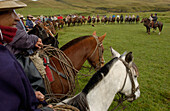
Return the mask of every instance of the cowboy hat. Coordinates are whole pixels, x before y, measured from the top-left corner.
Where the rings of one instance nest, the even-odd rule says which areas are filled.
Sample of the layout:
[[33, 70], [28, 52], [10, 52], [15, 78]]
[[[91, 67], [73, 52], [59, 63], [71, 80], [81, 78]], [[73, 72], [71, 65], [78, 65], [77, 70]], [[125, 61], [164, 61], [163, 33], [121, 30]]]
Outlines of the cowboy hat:
[[33, 18], [33, 16], [32, 15], [28, 15], [27, 18]]
[[0, 11], [5, 11], [11, 9], [15, 9], [24, 7], [28, 6], [26, 4], [20, 1], [16, 0], [0, 0]]

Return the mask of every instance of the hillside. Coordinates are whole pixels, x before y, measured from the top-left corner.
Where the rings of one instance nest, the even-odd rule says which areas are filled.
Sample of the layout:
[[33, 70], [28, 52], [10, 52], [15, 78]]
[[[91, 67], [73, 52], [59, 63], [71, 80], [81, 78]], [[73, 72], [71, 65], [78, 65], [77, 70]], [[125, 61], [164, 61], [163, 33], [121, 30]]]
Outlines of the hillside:
[[[113, 12], [117, 13], [122, 12], [120, 13], [139, 12], [159, 12], [170, 11], [170, 1], [168, 0], [47, 0], [41, 0], [34, 2], [36, 1], [26, 0], [20, 0], [22, 1], [28, 5], [29, 6], [21, 10], [18, 11], [21, 12], [25, 12], [23, 13], [28, 14], [30, 13], [36, 15], [43, 14], [47, 15], [58, 14], [68, 14], [72, 13], [85, 14], [89, 14], [96, 13], [100, 14], [105, 13], [113, 13]], [[38, 13], [37, 11], [38, 9]]]

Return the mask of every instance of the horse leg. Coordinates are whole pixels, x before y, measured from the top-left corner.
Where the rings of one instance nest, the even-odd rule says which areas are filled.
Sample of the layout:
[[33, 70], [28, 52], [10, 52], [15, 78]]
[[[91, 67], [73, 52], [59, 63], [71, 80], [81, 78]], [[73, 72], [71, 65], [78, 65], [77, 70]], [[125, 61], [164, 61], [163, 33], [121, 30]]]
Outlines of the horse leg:
[[164, 25], [159, 25], [161, 26], [158, 26], [159, 30], [159, 34], [160, 36], [163, 26]]
[[147, 33], [150, 34], [150, 28], [147, 27]]
[[146, 33], [148, 33], [148, 28], [146, 26]]
[[148, 34], [150, 34], [150, 28], [148, 28]]

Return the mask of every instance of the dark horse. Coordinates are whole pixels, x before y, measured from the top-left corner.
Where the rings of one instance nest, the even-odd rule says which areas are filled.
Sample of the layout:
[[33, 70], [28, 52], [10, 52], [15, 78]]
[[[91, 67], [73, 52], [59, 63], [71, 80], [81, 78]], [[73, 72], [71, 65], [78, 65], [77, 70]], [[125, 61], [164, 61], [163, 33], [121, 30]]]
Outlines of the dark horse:
[[101, 20], [102, 23], [106, 24], [108, 20], [107, 17], [103, 17]]
[[[72, 72], [75, 72], [74, 68], [76, 71], [81, 69], [82, 66], [85, 62], [87, 60], [91, 66], [98, 70], [100, 67], [104, 65], [104, 61], [103, 54], [104, 50], [102, 42], [104, 39], [106, 35], [106, 34], [100, 37], [97, 37], [95, 32], [94, 31], [93, 35], [80, 37], [73, 40], [69, 42], [60, 48], [61, 52], [62, 50], [66, 56], [67, 57], [68, 57], [74, 67], [73, 69], [74, 71]], [[58, 55], [54, 55], [56, 56], [52, 56], [49, 58], [51, 66], [58, 70], [59, 71], [52, 70], [53, 75], [54, 79], [55, 80], [50, 83], [51, 87], [52, 93], [56, 95], [56, 97], [61, 99], [61, 98], [69, 96], [71, 93], [72, 95], [73, 89], [76, 87], [71, 87], [75, 85], [73, 85], [68, 82], [70, 79], [71, 78], [72, 78], [74, 82], [75, 80], [76, 73], [69, 73], [69, 76], [67, 76], [64, 70], [65, 66], [64, 67], [61, 65], [61, 61], [57, 59]], [[61, 75], [58, 73], [57, 72], [63, 73]]]
[[117, 22], [118, 24], [120, 20], [120, 19], [118, 16], [116, 20]]
[[[151, 24], [150, 19], [146, 18], [144, 18], [141, 20], [141, 24], [142, 22], [143, 24], [146, 28], [148, 34], [150, 34], [150, 32]], [[156, 30], [157, 26], [159, 30], [159, 36], [163, 28], [163, 23], [158, 21], [157, 24], [156, 22], [152, 28]]]
[[136, 22], [137, 24], [140, 20], [140, 18], [138, 17], [136, 17]]
[[101, 18], [97, 17], [97, 24], [100, 23], [100, 19]]
[[92, 21], [90, 16], [89, 15], [87, 22], [89, 24], [91, 24], [91, 20]]
[[120, 23], [123, 23], [123, 17], [124, 16], [120, 17]]
[[28, 34], [32, 34], [36, 35], [40, 38], [41, 38], [44, 45], [49, 45], [50, 43], [52, 47], [53, 46], [57, 48], [58, 48], [58, 45], [59, 43], [57, 39], [58, 39], [58, 33], [54, 38], [54, 36], [48, 28], [41, 23], [40, 23], [36, 25], [35, 25], [32, 30], [29, 31]]

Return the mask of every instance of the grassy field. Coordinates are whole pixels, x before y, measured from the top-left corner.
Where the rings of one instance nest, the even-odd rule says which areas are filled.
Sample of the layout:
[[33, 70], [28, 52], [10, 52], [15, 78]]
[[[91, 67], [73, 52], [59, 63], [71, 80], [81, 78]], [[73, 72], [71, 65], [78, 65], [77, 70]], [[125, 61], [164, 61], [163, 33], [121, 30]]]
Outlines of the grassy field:
[[[113, 14], [135, 14], [135, 15], [139, 14], [141, 18], [145, 17], [149, 17], [150, 14], [156, 12], [158, 13], [158, 20], [163, 22], [164, 26], [161, 35], [158, 35], [158, 29], [156, 33], [152, 32], [149, 36], [146, 32], [146, 30], [142, 23], [136, 24], [109, 24], [105, 25], [101, 24], [95, 25], [95, 27], [86, 24], [81, 26], [74, 26], [68, 27], [64, 26], [64, 28], [58, 31], [59, 37], [60, 47], [75, 38], [86, 35], [91, 35], [95, 30], [98, 36], [100, 36], [107, 32], [106, 38], [103, 43], [105, 49], [104, 54], [105, 61], [107, 62], [111, 59], [111, 55], [109, 47], [111, 46], [120, 53], [122, 53], [125, 51], [132, 51], [134, 56], [134, 60], [139, 70], [140, 76], [138, 80], [140, 85], [141, 97], [137, 100], [132, 103], [125, 102], [124, 104], [126, 107], [125, 111], [170, 111], [170, 80], [169, 82], [170, 74], [170, 31], [170, 12], [168, 12], [170, 3], [169, 0], [114, 0], [97, 0], [93, 1], [87, 0], [80, 0], [76, 2], [72, 0], [57, 0], [55, 3], [54, 0], [48, 0], [48, 2], [43, 2], [46, 0], [41, 0], [37, 3], [30, 2], [30, 0], [24, 0], [24, 2], [28, 4], [28, 8], [16, 10], [20, 13], [26, 16], [26, 15], [31, 14], [36, 16], [39, 15], [51, 15], [60, 14], [64, 15], [76, 13], [86, 15], [100, 14], [101, 15], [105, 14], [109, 16]], [[90, 77], [84, 78], [79, 74], [79, 78], [80, 90], [85, 86], [88, 81]], [[88, 69], [82, 68], [80, 72], [83, 73], [88, 73]], [[110, 111], [116, 106], [116, 102], [113, 102], [109, 110]], [[87, 62], [83, 66], [90, 67]], [[159, 11], [166, 11], [164, 12], [158, 12]], [[120, 12], [120, 9], [124, 11]]]
[[[103, 43], [105, 49], [104, 53], [105, 61], [107, 62], [111, 59], [111, 55], [109, 47], [111, 46], [120, 53], [122, 53], [125, 51], [132, 51], [134, 56], [135, 63], [137, 64], [140, 74], [140, 76], [138, 80], [140, 84], [141, 96], [140, 98], [132, 103], [125, 102], [126, 107], [127, 105], [126, 111], [169, 111], [170, 89], [169, 87], [170, 83], [169, 79], [170, 69], [170, 58], [169, 54], [170, 46], [170, 37], [169, 32], [170, 28], [170, 24], [165, 24], [161, 35], [158, 35], [158, 29], [155, 33], [151, 31], [151, 35], [148, 35], [143, 24], [118, 24], [102, 25], [104, 24], [95, 25], [95, 27], [85, 24], [87, 25], [71, 27], [66, 27], [63, 29], [58, 31], [59, 37], [60, 47], [69, 41], [80, 36], [89, 35], [96, 31], [98, 36], [100, 36], [107, 32], [106, 38]], [[90, 77], [88, 78], [80, 79], [79, 82], [81, 89], [84, 87]], [[81, 73], [87, 73], [89, 69], [82, 68]], [[111, 109], [116, 106], [116, 102], [114, 102], [110, 108]], [[84, 66], [91, 67], [86, 62]], [[79, 78], [83, 78], [80, 75]]]

